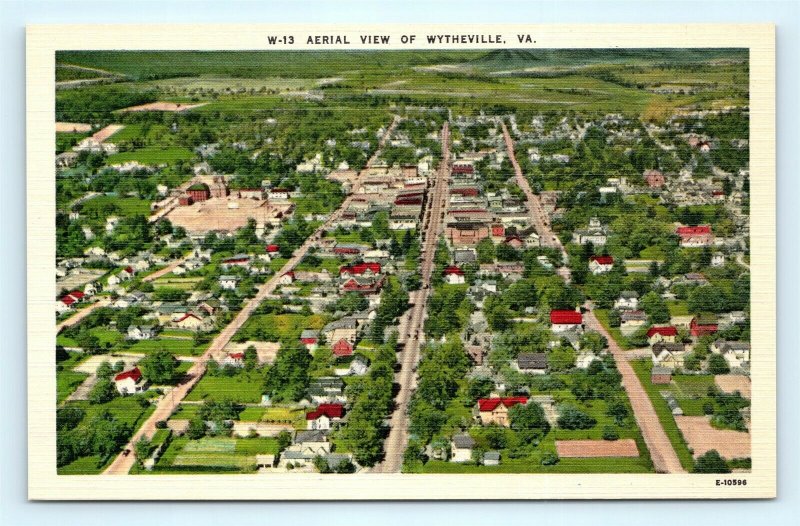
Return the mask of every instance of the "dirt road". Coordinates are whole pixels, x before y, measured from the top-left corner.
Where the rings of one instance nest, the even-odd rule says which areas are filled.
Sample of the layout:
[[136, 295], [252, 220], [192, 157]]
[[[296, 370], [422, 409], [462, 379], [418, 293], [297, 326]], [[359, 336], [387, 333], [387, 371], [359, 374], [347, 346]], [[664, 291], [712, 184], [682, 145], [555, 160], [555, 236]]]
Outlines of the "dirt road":
[[[262, 302], [275, 291], [283, 274], [292, 270], [305, 256], [310, 248], [320, 240], [323, 234], [349, 206], [361, 181], [380, 154], [381, 149], [393, 132], [400, 119], [396, 116], [379, 143], [379, 147], [368, 162], [366, 168], [360, 172], [352, 194], [345, 199], [340, 208], [333, 212], [329, 217], [304, 243], [274, 276], [260, 287], [254, 297], [249, 300], [231, 322], [217, 335], [203, 354], [187, 372], [184, 382], [177, 386], [160, 400], [155, 411], [133, 436], [123, 450], [133, 450], [133, 445], [142, 437], [152, 437], [156, 429], [156, 422], [168, 419], [181, 402], [205, 373], [207, 363], [211, 356], [224, 348]], [[127, 475], [136, 460], [132, 452], [126, 455], [123, 451], [104, 472], [104, 474]]]
[[56, 329], [56, 334], [59, 334], [63, 330], [77, 324], [95, 310], [102, 307], [108, 306], [111, 303], [109, 298], [103, 298], [94, 303], [93, 304], [78, 311], [71, 317], [57, 324]]
[[[596, 331], [605, 336], [609, 343], [609, 347], [618, 369], [622, 376], [622, 383], [631, 402], [635, 418], [647, 445], [656, 471], [666, 473], [684, 473], [683, 468], [657, 416], [648, 396], [628, 360], [629, 356], [618, 345], [614, 339], [599, 322], [594, 314], [590, 309], [591, 305], [587, 304], [587, 311], [584, 315], [584, 322], [587, 329]], [[509, 158], [514, 168], [518, 184], [527, 197], [532, 223], [540, 237], [541, 245], [558, 249], [562, 254], [565, 266], [558, 269], [558, 273], [565, 281], [569, 281], [570, 276], [566, 251], [558, 238], [550, 229], [549, 222], [537, 195], [533, 193], [515, 157], [513, 141], [505, 124], [501, 123]]]
[[571, 278], [568, 265], [568, 256], [561, 242], [550, 227], [550, 221], [542, 206], [538, 195], [534, 193], [516, 158], [513, 141], [505, 123], [501, 122], [506, 147], [509, 159], [514, 169], [517, 183], [526, 196], [531, 222], [540, 238], [540, 246], [557, 249], [562, 255], [563, 266], [558, 269], [559, 275], [567, 281]]
[[396, 473], [401, 471], [404, 452], [408, 443], [408, 405], [416, 385], [416, 366], [419, 360], [420, 347], [424, 337], [423, 330], [427, 301], [429, 297], [432, 272], [434, 267], [434, 254], [443, 225], [442, 216], [446, 207], [448, 182], [450, 174], [449, 128], [446, 122], [441, 132], [442, 148], [442, 158], [436, 178], [431, 185], [425, 214], [422, 221], [424, 236], [422, 247], [421, 288], [410, 295], [411, 309], [401, 320], [399, 326], [402, 348], [399, 358], [401, 369], [394, 378], [400, 387], [395, 403], [395, 409], [390, 419], [390, 432], [384, 444], [385, 456], [383, 462], [372, 468], [371, 473]]
[[615, 341], [611, 335], [599, 322], [592, 311], [587, 311], [584, 315], [584, 321], [587, 329], [594, 330], [605, 336], [609, 343], [609, 349], [613, 356], [617, 367], [622, 376], [622, 384], [628, 394], [633, 410], [635, 419], [650, 453], [656, 471], [662, 473], [686, 473], [683, 468], [661, 424], [650, 400], [640, 381], [629, 362], [629, 358], [626, 353]]

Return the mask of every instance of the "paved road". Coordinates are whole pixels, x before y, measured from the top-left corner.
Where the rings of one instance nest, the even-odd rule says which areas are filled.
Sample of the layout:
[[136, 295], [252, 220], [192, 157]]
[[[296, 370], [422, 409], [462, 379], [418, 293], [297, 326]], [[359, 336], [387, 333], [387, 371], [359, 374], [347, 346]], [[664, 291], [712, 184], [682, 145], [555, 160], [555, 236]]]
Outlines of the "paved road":
[[641, 430], [645, 442], [649, 450], [656, 471], [662, 473], [686, 473], [683, 468], [660, 422], [653, 406], [637, 375], [629, 362], [629, 355], [616, 342], [611, 335], [599, 322], [592, 311], [587, 311], [584, 315], [584, 320], [587, 328], [598, 332], [605, 336], [609, 343], [609, 348], [614, 358], [618, 369], [622, 376], [622, 385], [626, 390], [631, 403], [636, 421]]
[[[254, 297], [249, 300], [231, 322], [215, 338], [204, 353], [187, 372], [184, 382], [177, 386], [159, 401], [155, 411], [133, 436], [124, 449], [133, 451], [133, 445], [142, 437], [152, 437], [156, 430], [155, 426], [156, 422], [168, 419], [181, 402], [205, 373], [208, 360], [227, 345], [235, 334], [245, 323], [265, 298], [272, 294], [279, 284], [280, 278], [283, 274], [293, 269], [305, 256], [309, 249], [319, 241], [326, 229], [332, 225], [350, 204], [363, 178], [377, 159], [381, 150], [399, 122], [400, 118], [396, 116], [379, 143], [379, 147], [367, 163], [365, 169], [361, 171], [353, 188], [353, 193], [345, 199], [340, 208], [333, 212], [325, 222], [315, 231], [274, 276], [260, 287]], [[105, 471], [104, 474], [127, 475], [136, 460], [132, 452], [126, 456], [123, 451]]]
[[501, 122], [504, 138], [509, 159], [514, 169], [517, 183], [526, 196], [531, 221], [540, 237], [540, 245], [546, 247], [557, 249], [561, 253], [564, 265], [558, 269], [558, 273], [568, 282], [570, 278], [570, 271], [567, 265], [568, 256], [560, 240], [551, 229], [549, 219], [542, 206], [539, 196], [533, 192], [527, 179], [524, 175], [516, 158], [513, 141], [505, 123]]
[[[685, 472], [658, 418], [647, 394], [629, 362], [629, 357], [624, 350], [620, 348], [612, 336], [599, 322], [594, 313], [590, 310], [591, 304], [587, 303], [587, 311], [584, 315], [584, 321], [587, 328], [603, 334], [609, 342], [609, 347], [618, 369], [622, 376], [622, 383], [631, 402], [635, 417], [649, 450], [656, 471], [667, 473], [680, 473]], [[538, 196], [533, 193], [515, 158], [513, 141], [504, 122], [502, 128], [510, 160], [514, 167], [518, 183], [527, 197], [532, 220], [543, 246], [560, 249], [566, 264], [567, 260], [566, 251], [558, 238], [552, 232]], [[569, 270], [566, 266], [559, 269], [559, 274], [565, 281], [569, 281]]]
[[416, 385], [416, 368], [419, 358], [421, 344], [424, 339], [423, 327], [430, 290], [431, 277], [434, 266], [433, 258], [443, 225], [442, 217], [446, 207], [448, 182], [450, 174], [449, 127], [445, 122], [441, 133], [442, 147], [442, 160], [430, 190], [425, 214], [422, 220], [424, 236], [422, 247], [422, 260], [421, 268], [422, 288], [410, 294], [411, 308], [402, 318], [399, 325], [400, 335], [400, 343], [404, 344], [399, 357], [401, 368], [394, 378], [401, 388], [395, 400], [395, 409], [390, 419], [390, 432], [384, 444], [385, 460], [371, 469], [372, 473], [396, 473], [401, 471], [404, 452], [408, 443], [408, 405]]

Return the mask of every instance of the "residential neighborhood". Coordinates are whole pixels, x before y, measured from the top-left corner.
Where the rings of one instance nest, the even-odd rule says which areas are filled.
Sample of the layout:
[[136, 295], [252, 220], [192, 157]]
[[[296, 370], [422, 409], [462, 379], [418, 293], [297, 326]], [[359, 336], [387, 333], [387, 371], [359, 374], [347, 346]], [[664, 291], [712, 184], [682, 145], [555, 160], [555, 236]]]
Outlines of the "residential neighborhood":
[[[149, 474], [452, 473], [666, 473], [747, 471], [750, 467], [750, 313], [747, 61], [734, 52], [718, 62], [698, 51], [691, 64], [672, 56], [671, 74], [727, 79], [713, 100], [654, 88], [647, 79], [667, 75], [664, 65], [645, 57], [635, 69], [605, 62], [575, 65], [584, 72], [553, 70], [553, 77], [503, 73], [496, 78], [516, 95], [500, 102], [457, 96], [453, 89], [481, 88], [483, 76], [445, 76], [390, 53], [396, 72], [380, 62], [359, 64], [371, 80], [309, 61], [303, 78], [283, 59], [274, 67], [287, 71], [221, 88], [199, 61], [195, 80], [178, 79], [165, 70], [120, 72], [120, 81], [57, 91], [56, 327], [57, 453], [59, 474], [145, 475]], [[665, 104], [666, 110], [595, 102], [584, 84]], [[123, 68], [132, 67], [115, 53], [66, 54], [55, 60]], [[569, 105], [519, 102], [531, 92], [571, 100]], [[495, 53], [468, 53], [479, 67], [495, 67]], [[532, 59], [502, 57], [511, 72], [527, 66]], [[451, 67], [458, 73], [466, 58], [453, 54]]]

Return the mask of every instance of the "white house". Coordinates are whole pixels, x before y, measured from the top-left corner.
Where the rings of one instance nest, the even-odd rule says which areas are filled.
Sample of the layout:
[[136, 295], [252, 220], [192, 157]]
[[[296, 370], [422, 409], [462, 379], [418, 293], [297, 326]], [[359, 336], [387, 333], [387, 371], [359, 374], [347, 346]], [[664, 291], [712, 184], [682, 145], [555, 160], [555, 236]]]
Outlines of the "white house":
[[307, 429], [312, 430], [326, 430], [330, 429], [332, 424], [341, 420], [344, 412], [344, 407], [340, 404], [328, 404], [324, 403], [319, 405], [317, 409], [306, 414]]
[[450, 462], [466, 462], [472, 460], [472, 454], [475, 443], [474, 439], [467, 434], [459, 434], [453, 436], [451, 443], [451, 455]]
[[221, 287], [226, 290], [235, 290], [240, 279], [237, 276], [225, 275], [219, 277], [218, 281]]
[[638, 308], [638, 304], [639, 296], [637, 292], [633, 291], [622, 291], [619, 298], [615, 301], [614, 305], [614, 309], [619, 310], [635, 310]]
[[725, 262], [725, 255], [721, 253], [714, 253], [711, 260], [711, 266], [714, 267], [719, 267], [724, 266]]
[[731, 369], [749, 366], [750, 361], [750, 344], [746, 342], [729, 341], [717, 340], [709, 347], [713, 353], [722, 355]]
[[552, 310], [550, 313], [551, 331], [556, 334], [571, 331], [581, 331], [583, 327], [582, 315], [580, 312], [571, 310]]
[[144, 326], [132, 325], [128, 327], [127, 334], [127, 338], [131, 340], [148, 340], [154, 338], [156, 333], [155, 327], [149, 326]]
[[114, 378], [115, 387], [121, 395], [129, 395], [144, 392], [147, 388], [147, 383], [138, 367], [133, 368], [133, 369], [117, 374]]
[[459, 268], [455, 266], [448, 266], [444, 271], [444, 278], [447, 283], [453, 285], [465, 284], [465, 276], [463, 271]]
[[609, 272], [613, 269], [614, 259], [610, 256], [591, 256], [589, 259], [589, 270], [595, 275]]

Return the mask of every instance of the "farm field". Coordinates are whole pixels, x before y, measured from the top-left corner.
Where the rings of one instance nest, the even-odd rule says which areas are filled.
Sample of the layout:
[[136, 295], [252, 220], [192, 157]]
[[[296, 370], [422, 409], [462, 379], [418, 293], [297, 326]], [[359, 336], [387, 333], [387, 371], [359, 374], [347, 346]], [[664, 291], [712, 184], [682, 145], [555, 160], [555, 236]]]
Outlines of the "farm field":
[[123, 163], [131, 161], [136, 161], [145, 165], [169, 164], [179, 161], [183, 161], [191, 159], [194, 155], [192, 152], [185, 148], [177, 147], [169, 147], [165, 148], [159, 147], [147, 147], [136, 150], [114, 154], [109, 156], [105, 162], [109, 165]]

